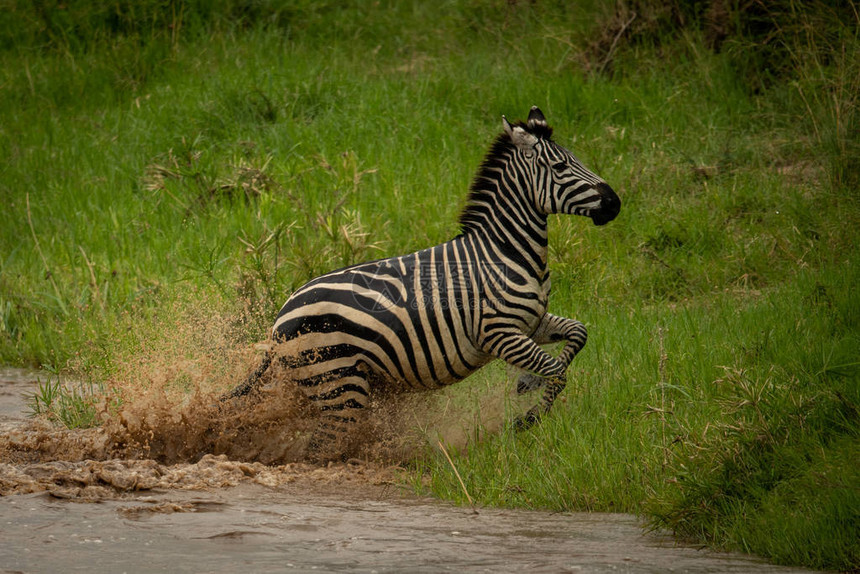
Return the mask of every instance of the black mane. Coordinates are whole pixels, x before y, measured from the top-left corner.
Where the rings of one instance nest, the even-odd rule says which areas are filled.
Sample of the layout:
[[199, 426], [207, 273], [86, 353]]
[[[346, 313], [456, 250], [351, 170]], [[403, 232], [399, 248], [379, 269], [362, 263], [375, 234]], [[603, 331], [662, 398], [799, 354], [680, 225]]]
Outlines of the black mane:
[[[494, 141], [481, 164], [475, 177], [472, 182], [466, 204], [459, 216], [459, 222], [462, 233], [480, 226], [482, 221], [487, 220], [487, 214], [482, 215], [486, 208], [484, 199], [492, 196], [496, 192], [488, 183], [496, 179], [497, 175], [491, 171], [503, 165], [515, 146], [507, 132], [501, 132]], [[541, 122], [531, 127], [524, 122], [519, 121], [512, 125], [512, 128], [520, 128], [540, 139], [551, 141], [553, 131], [551, 127]]]

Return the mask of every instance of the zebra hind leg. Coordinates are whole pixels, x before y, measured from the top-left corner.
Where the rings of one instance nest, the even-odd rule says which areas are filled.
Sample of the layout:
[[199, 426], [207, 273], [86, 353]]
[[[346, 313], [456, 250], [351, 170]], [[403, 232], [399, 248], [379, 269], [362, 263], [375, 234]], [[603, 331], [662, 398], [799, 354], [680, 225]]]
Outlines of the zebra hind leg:
[[355, 434], [359, 426], [359, 419], [369, 401], [370, 385], [369, 380], [370, 374], [363, 362], [346, 369], [339, 369], [323, 379], [323, 383], [308, 387], [308, 381], [304, 382], [305, 389], [309, 399], [317, 405], [321, 411], [320, 420], [309, 441], [306, 452], [306, 458], [312, 462], [325, 462], [344, 458], [348, 447], [356, 438]]
[[323, 463], [331, 461], [346, 460], [347, 447], [354, 437], [353, 432], [357, 427], [360, 413], [359, 409], [350, 408], [335, 412], [326, 411], [322, 414], [319, 422], [311, 437], [306, 450], [305, 457], [310, 463]]

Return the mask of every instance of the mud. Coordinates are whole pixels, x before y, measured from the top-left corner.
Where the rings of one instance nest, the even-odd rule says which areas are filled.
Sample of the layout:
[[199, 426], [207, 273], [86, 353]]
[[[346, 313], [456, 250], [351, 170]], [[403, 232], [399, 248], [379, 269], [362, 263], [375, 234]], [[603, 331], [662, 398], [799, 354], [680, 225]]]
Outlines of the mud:
[[[303, 431], [299, 424], [277, 429], [277, 417], [298, 412], [290, 397], [268, 394], [257, 415], [225, 414], [220, 424], [207, 394], [199, 392], [184, 401], [167, 400], [164, 389], [138, 395], [125, 410], [104, 406], [102, 429], [63, 431], [46, 421], [24, 419], [26, 393], [34, 392], [36, 372], [0, 370], [0, 572], [221, 572], [344, 571], [371, 572], [495, 572], [525, 569], [537, 572], [794, 572], [744, 555], [715, 553], [679, 545], [668, 536], [644, 532], [634, 516], [618, 514], [580, 514], [457, 508], [413, 496], [399, 484], [398, 469], [390, 458], [404, 443], [396, 443], [381, 457], [319, 467], [302, 462], [284, 445], [256, 444], [255, 440], [276, 443], [279, 437], [291, 445]], [[395, 421], [385, 428], [370, 428], [365, 448], [391, 446]]]

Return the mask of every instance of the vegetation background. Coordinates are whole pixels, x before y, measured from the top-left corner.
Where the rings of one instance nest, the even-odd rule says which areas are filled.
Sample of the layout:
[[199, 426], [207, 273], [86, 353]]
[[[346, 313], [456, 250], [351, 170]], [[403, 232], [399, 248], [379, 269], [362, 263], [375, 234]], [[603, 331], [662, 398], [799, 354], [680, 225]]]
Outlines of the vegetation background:
[[[655, 525], [710, 546], [756, 552], [775, 562], [845, 570], [860, 569], [860, 289], [859, 6], [853, 1], [632, 0], [575, 2], [474, 0], [410, 1], [140, 0], [1, 0], [0, 18], [0, 362], [74, 373], [86, 388], [46, 387], [33, 406], [70, 426], [96, 424], [86, 397], [114, 392], [112, 382], [133, 372], [148, 385], [147, 357], [169, 356], [171, 384], [186, 387], [204, 362], [226, 387], [250, 362], [227, 360], [263, 337], [288, 293], [311, 277], [344, 264], [416, 250], [452, 238], [470, 179], [500, 125], [500, 116], [523, 117], [534, 103], [542, 108], [562, 142], [616, 189], [624, 202], [620, 218], [602, 229], [577, 218], [554, 218], [551, 224], [552, 309], [589, 325], [590, 343], [572, 367], [565, 399], [537, 429], [515, 435], [475, 427], [473, 439], [447, 457], [432, 449], [410, 464], [415, 487], [463, 503], [637, 512]], [[506, 374], [492, 367], [462, 385], [482, 392]]]

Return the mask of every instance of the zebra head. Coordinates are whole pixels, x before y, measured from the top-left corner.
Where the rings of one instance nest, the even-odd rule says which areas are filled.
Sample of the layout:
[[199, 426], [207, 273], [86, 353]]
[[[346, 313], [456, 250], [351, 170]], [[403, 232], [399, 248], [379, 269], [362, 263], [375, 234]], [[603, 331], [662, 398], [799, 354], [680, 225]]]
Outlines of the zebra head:
[[589, 170], [569, 151], [551, 140], [552, 130], [541, 111], [533, 105], [526, 123], [519, 122], [512, 126], [503, 115], [503, 127], [515, 149], [515, 162], [532, 175], [535, 207], [544, 214], [559, 213], [589, 216], [595, 225], [603, 225], [614, 219], [620, 211], [620, 199], [610, 186], [598, 176]]

